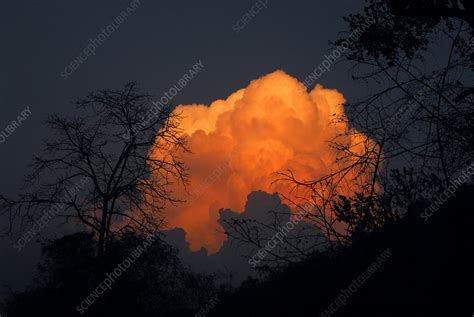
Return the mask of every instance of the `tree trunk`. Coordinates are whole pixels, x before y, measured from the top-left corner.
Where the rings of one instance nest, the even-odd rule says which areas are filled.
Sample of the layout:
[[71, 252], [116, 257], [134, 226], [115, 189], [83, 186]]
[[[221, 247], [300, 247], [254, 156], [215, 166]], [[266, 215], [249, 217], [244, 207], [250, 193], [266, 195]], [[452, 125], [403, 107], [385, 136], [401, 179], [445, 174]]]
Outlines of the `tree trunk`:
[[108, 206], [108, 201], [104, 200], [103, 208], [102, 213], [98, 243], [98, 245], [97, 254], [99, 258], [103, 258], [105, 251], [105, 247], [106, 241], [105, 237], [106, 237], [107, 224]]

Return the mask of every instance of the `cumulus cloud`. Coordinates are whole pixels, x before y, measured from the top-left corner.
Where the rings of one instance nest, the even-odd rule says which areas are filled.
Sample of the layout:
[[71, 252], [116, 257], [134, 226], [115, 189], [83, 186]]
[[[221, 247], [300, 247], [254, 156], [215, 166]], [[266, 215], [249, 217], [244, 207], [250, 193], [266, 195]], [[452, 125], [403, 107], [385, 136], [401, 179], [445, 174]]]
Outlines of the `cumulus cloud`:
[[[317, 85], [312, 91], [308, 92], [302, 83], [282, 71], [276, 71], [251, 82], [246, 88], [237, 91], [224, 100], [217, 100], [208, 105], [196, 104], [176, 106], [175, 111], [182, 115], [181, 127], [187, 136], [190, 153], [181, 153], [181, 158], [189, 169], [190, 181], [187, 192], [177, 184], [173, 187], [174, 194], [186, 200], [186, 203], [168, 208], [165, 214], [169, 228], [183, 228], [192, 250], [198, 250], [204, 246], [212, 254], [218, 251], [226, 239], [223, 228], [219, 221], [219, 209], [226, 208], [243, 213], [247, 197], [250, 192], [260, 190], [270, 193], [278, 192], [287, 195], [290, 191], [290, 184], [282, 182], [275, 182], [275, 172], [289, 170], [301, 179], [313, 180], [325, 175], [335, 168], [337, 154], [328, 144], [329, 140], [350, 130], [345, 120], [335, 122], [335, 117], [344, 117], [344, 96], [337, 91]], [[342, 141], [354, 146], [358, 141], [356, 135], [349, 135]], [[163, 153], [151, 149], [150, 155], [156, 158], [163, 157]], [[354, 176], [349, 174], [348, 179]]]

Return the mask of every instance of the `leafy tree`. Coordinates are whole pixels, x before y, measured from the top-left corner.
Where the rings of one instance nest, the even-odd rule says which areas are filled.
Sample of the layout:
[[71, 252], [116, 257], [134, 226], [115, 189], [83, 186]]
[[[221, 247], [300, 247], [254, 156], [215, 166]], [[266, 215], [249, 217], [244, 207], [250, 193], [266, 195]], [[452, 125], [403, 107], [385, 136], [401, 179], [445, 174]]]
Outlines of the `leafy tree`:
[[[281, 179], [292, 183], [298, 191], [306, 193], [308, 201], [314, 201], [316, 196], [323, 199], [330, 210], [319, 215], [318, 226], [322, 228], [328, 224], [333, 228], [338, 224], [334, 217], [344, 223], [348, 234], [375, 228], [402, 215], [410, 205], [399, 205], [403, 201], [409, 203], [414, 201], [389, 190], [401, 185], [402, 178], [394, 178], [393, 171], [404, 165], [412, 169], [410, 173], [417, 182], [411, 190], [428, 197], [442, 187], [439, 183], [426, 193], [427, 179], [440, 179], [446, 188], [454, 176], [471, 163], [474, 152], [474, 91], [472, 81], [474, 66], [474, 46], [471, 41], [474, 36], [474, 7], [471, 1], [426, 0], [414, 1], [402, 0], [368, 0], [362, 13], [352, 14], [344, 18], [349, 24], [348, 36], [343, 36], [335, 42], [336, 46], [348, 48], [344, 50], [346, 62], [350, 64], [353, 78], [373, 92], [354, 102], [347, 103], [345, 107], [350, 126], [357, 128], [331, 140], [332, 147], [341, 155], [337, 162], [340, 168], [318, 179], [310, 180], [301, 180], [291, 172], [280, 174]], [[340, 197], [336, 199], [342, 178], [350, 172], [355, 176], [354, 181], [362, 175], [372, 175], [369, 182], [361, 187], [355, 197]], [[343, 141], [348, 135], [361, 141], [349, 146]], [[360, 154], [360, 147], [365, 150]]]
[[363, 14], [352, 14], [345, 18], [350, 27], [350, 31], [361, 30], [361, 24], [368, 19], [376, 22], [361, 31], [361, 36], [351, 41], [347, 38], [341, 38], [335, 43], [351, 42], [346, 58], [354, 66], [354, 79], [367, 83], [375, 92], [358, 101], [347, 105], [348, 111], [352, 113], [351, 122], [364, 133], [377, 140], [382, 147], [384, 164], [394, 159], [403, 159], [417, 169], [442, 175], [446, 184], [453, 175], [470, 162], [474, 151], [474, 136], [472, 129], [474, 118], [472, 72], [474, 68], [474, 46], [470, 43], [474, 33], [474, 8], [471, 1], [444, 1], [434, 0], [414, 1], [368, 0]]
[[[4, 312], [11, 317], [35, 314], [53, 316], [190, 316], [200, 308], [215, 292], [211, 277], [192, 273], [185, 268], [178, 259], [176, 250], [159, 240], [154, 241], [139, 258], [114, 281], [110, 288], [97, 299], [82, 312], [76, 309], [87, 296], [102, 282], [106, 276], [96, 272], [95, 267], [103, 261], [96, 256], [97, 242], [91, 233], [76, 233], [44, 244], [41, 261], [35, 280], [28, 290], [12, 294], [5, 306]], [[127, 233], [118, 239], [111, 240], [106, 254], [108, 266], [105, 271], [110, 273], [139, 246], [147, 241], [146, 237]]]

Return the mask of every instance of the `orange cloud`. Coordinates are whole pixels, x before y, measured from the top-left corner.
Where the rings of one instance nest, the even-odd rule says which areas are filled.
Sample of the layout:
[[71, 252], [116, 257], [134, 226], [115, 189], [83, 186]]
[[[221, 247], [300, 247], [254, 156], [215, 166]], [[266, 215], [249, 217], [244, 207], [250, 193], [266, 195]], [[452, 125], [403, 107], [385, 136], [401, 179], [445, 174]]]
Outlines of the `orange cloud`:
[[[181, 153], [181, 158], [189, 169], [190, 183], [187, 193], [176, 183], [173, 193], [189, 201], [186, 203], [168, 208], [165, 214], [169, 228], [183, 228], [193, 251], [205, 246], [211, 253], [218, 251], [226, 237], [218, 222], [220, 208], [228, 208], [239, 211], [244, 209], [247, 196], [252, 191], [261, 190], [271, 193], [276, 192], [288, 194], [290, 190], [289, 184], [281, 182], [272, 184], [275, 172], [291, 169], [299, 179], [314, 180], [326, 174], [334, 167], [337, 154], [328, 145], [328, 141], [336, 136], [349, 130], [346, 122], [333, 123], [335, 116], [344, 116], [343, 104], [345, 100], [342, 94], [335, 90], [326, 89], [319, 85], [310, 92], [297, 80], [282, 71], [276, 71], [251, 82], [246, 88], [237, 91], [224, 100], [216, 100], [210, 106], [197, 104], [179, 106], [174, 110], [182, 115], [181, 127], [187, 135], [191, 153]], [[347, 144], [354, 144], [358, 141], [353, 137], [347, 136]], [[152, 149], [150, 153], [151, 157], [159, 157], [161, 153]]]

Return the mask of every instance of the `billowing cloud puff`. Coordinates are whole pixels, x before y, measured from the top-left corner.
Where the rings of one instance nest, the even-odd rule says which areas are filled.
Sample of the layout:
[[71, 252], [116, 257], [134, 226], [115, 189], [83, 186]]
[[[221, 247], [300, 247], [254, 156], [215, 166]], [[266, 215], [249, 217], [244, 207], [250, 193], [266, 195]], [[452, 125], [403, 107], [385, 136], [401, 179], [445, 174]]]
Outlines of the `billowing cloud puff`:
[[[190, 153], [181, 153], [181, 158], [189, 169], [190, 181], [187, 193], [178, 183], [173, 188], [174, 194], [186, 199], [186, 203], [168, 208], [165, 214], [169, 228], [183, 228], [186, 232], [186, 237], [193, 250], [198, 250], [203, 246], [213, 253], [218, 251], [226, 237], [218, 221], [220, 208], [228, 208], [236, 211], [243, 210], [247, 196], [252, 191], [260, 190], [270, 193], [279, 192], [287, 195], [290, 190], [290, 184], [282, 182], [275, 182], [275, 172], [287, 170], [291, 170], [299, 179], [314, 180], [326, 174], [334, 168], [337, 153], [328, 146], [328, 141], [349, 129], [345, 120], [335, 122], [335, 117], [344, 116], [343, 108], [344, 98], [337, 90], [326, 89], [319, 85], [309, 93], [302, 84], [282, 71], [276, 71], [251, 82], [246, 88], [237, 91], [224, 100], [216, 100], [210, 106], [196, 104], [179, 106], [174, 110], [183, 116], [181, 126], [188, 138]], [[355, 136], [346, 136], [346, 144], [356, 144]], [[151, 157], [163, 155], [152, 149], [150, 153]]]

